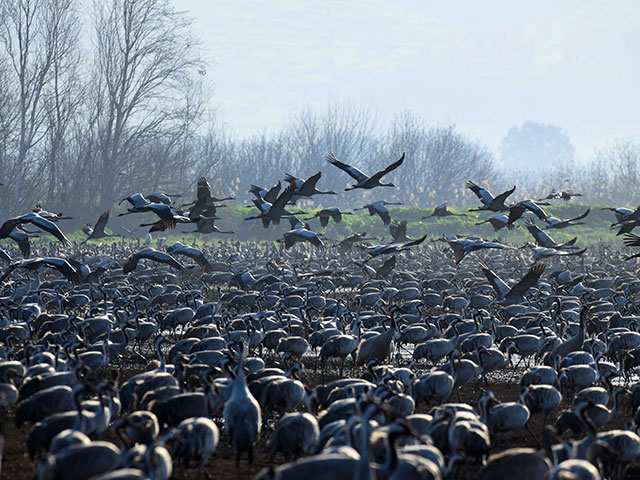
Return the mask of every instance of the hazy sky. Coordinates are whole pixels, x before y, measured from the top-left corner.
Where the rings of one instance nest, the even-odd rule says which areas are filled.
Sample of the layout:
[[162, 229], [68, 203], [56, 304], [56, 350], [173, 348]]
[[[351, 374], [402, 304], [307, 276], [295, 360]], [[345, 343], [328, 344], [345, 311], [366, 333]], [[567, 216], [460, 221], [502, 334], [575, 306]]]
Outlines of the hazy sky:
[[529, 120], [560, 125], [570, 134], [579, 158], [588, 157], [595, 147], [616, 137], [640, 134], [640, 1], [543, 0], [389, 1], [197, 0], [172, 0], [178, 9], [190, 11], [195, 18], [195, 33], [201, 37], [208, 62], [207, 76], [214, 86], [212, 102], [235, 134], [243, 135], [272, 130], [282, 125], [305, 104], [323, 108], [327, 103], [342, 102], [370, 108], [382, 121], [403, 110], [411, 110], [431, 122], [455, 122], [460, 129], [497, 150], [510, 126]]

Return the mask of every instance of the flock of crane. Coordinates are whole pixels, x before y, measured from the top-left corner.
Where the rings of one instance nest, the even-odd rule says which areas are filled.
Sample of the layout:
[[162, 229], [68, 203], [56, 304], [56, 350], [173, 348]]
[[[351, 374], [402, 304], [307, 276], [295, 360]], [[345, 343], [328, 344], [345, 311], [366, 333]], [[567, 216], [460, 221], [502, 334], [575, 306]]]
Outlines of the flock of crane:
[[[266, 228], [288, 218], [292, 226], [278, 243], [220, 242], [199, 247], [176, 242], [161, 250], [133, 240], [104, 244], [95, 240], [116, 235], [108, 230], [109, 211], [84, 228], [86, 241], [72, 244], [58, 226], [67, 217], [41, 209], [5, 221], [0, 227], [0, 239], [12, 239], [0, 253], [6, 265], [0, 279], [0, 455], [11, 438], [1, 433], [9, 420], [27, 436], [24, 446], [36, 479], [169, 479], [178, 464], [198, 478], [220, 476], [221, 441], [231, 444], [239, 478], [246, 477], [256, 454], [270, 460], [256, 479], [412, 480], [445, 478], [591, 480], [632, 478], [640, 470], [632, 465], [640, 454], [640, 383], [634, 383], [640, 360], [640, 281], [635, 263], [611, 246], [577, 247], [577, 238], [558, 244], [547, 231], [580, 225], [590, 211], [571, 219], [557, 219], [544, 212], [545, 202], [557, 199], [568, 201], [578, 193], [554, 192], [544, 199], [505, 203], [516, 187], [496, 196], [471, 181], [466, 185], [482, 202], [476, 210], [496, 213], [486, 220], [497, 231], [523, 219], [536, 244], [522, 249], [472, 236], [447, 236], [432, 241], [407, 236], [407, 221], [394, 222], [384, 200], [363, 206], [390, 228], [391, 240], [375, 245], [364, 231], [328, 246], [307, 222], [317, 217], [322, 228], [350, 213], [336, 207], [323, 209], [301, 221], [291, 207], [297, 200], [336, 192], [317, 190], [320, 172], [306, 180], [285, 175], [286, 189], [252, 186], [256, 216]], [[205, 178], [199, 178], [195, 202], [177, 207], [170, 195], [136, 193], [119, 202], [128, 204], [122, 215], [152, 212], [158, 220], [140, 225], [154, 232], [194, 223], [198, 233], [226, 233], [216, 226], [218, 202]], [[395, 186], [381, 179], [402, 165], [406, 156], [371, 176], [329, 155], [326, 160], [356, 180], [347, 190]], [[630, 232], [640, 224], [640, 209], [611, 208], [627, 246], [640, 246], [640, 238]], [[29, 224], [57, 239], [31, 246]], [[526, 435], [526, 446], [504, 448], [513, 435]], [[429, 217], [459, 216], [442, 204]], [[462, 261], [475, 251], [476, 262]]]

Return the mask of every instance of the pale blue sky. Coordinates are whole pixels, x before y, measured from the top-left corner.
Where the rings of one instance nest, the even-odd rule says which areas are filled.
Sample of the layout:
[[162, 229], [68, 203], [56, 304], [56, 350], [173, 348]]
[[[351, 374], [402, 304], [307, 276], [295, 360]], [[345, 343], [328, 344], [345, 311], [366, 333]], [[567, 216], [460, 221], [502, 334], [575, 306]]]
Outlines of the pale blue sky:
[[190, 11], [195, 19], [195, 34], [202, 38], [202, 47], [208, 61], [207, 76], [214, 86], [211, 102], [234, 133], [241, 135], [273, 130], [284, 123], [305, 104], [322, 108], [329, 102], [342, 102], [370, 108], [382, 122], [403, 110], [412, 110], [431, 122], [455, 122], [460, 129], [496, 150], [510, 126], [529, 120], [560, 125], [571, 135], [579, 159], [589, 157], [594, 148], [616, 137], [640, 133], [640, 1], [545, 0], [387, 1], [301, 1], [285, 0], [247, 1], [172, 0], [177, 9]]

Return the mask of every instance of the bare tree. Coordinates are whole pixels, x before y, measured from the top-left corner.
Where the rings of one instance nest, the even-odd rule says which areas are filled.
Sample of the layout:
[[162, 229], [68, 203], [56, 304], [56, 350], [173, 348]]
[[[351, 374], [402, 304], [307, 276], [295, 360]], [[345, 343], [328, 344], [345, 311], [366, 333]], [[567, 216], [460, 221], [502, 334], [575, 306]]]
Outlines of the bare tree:
[[398, 152], [405, 151], [407, 159], [397, 174], [402, 187], [397, 193], [399, 199], [407, 203], [425, 205], [443, 201], [460, 204], [464, 203], [463, 198], [465, 181], [469, 179], [484, 182], [490, 182], [494, 179], [493, 160], [491, 153], [479, 143], [468, 138], [456, 130], [454, 126], [427, 126], [422, 119], [409, 112], [405, 112], [395, 117], [390, 131], [384, 139], [379, 157], [383, 157], [387, 162], [397, 156]]
[[43, 168], [47, 168], [47, 206], [60, 206], [60, 194], [66, 182], [60, 177], [63, 158], [62, 154], [68, 139], [69, 128], [84, 99], [85, 86], [82, 82], [80, 73], [81, 53], [78, 47], [79, 23], [77, 15], [73, 8], [73, 0], [51, 0], [59, 5], [56, 15], [52, 17], [47, 29], [53, 49], [51, 71], [51, 80], [46, 92], [44, 103], [46, 114], [46, 122], [47, 140], [43, 162]]
[[9, 63], [0, 58], [0, 91], [0, 181], [5, 184], [4, 188], [0, 189], [0, 197], [2, 205], [8, 205], [12, 202], [11, 193], [7, 186], [12, 177], [10, 170], [15, 165], [14, 158], [15, 143], [13, 140], [17, 118], [16, 97], [8, 87], [11, 83], [11, 73]]
[[38, 185], [38, 175], [41, 165], [36, 154], [33, 150], [43, 138], [47, 130], [46, 119], [45, 97], [52, 78], [51, 72], [60, 37], [66, 34], [66, 26], [72, 1], [66, 0], [6, 0], [0, 4], [0, 42], [11, 67], [13, 79], [8, 87], [16, 98], [15, 141], [16, 146], [11, 165], [7, 170], [9, 177], [9, 187], [13, 192], [13, 200], [10, 204], [15, 209], [19, 209], [23, 201], [28, 199]]
[[[142, 152], [152, 153], [148, 146], [161, 139], [168, 145], [176, 145], [175, 140], [184, 132], [185, 110], [194, 106], [183, 93], [191, 88], [201, 67], [196, 48], [196, 42], [190, 34], [190, 20], [182, 13], [176, 12], [166, 0], [111, 0], [94, 2], [96, 57], [94, 85], [94, 107], [97, 112], [98, 142], [98, 169], [95, 173], [99, 176], [99, 201], [103, 208], [110, 206], [123, 191], [123, 186], [131, 188], [136, 181], [136, 160], [144, 162], [139, 156]], [[121, 174], [127, 175], [130, 182], [119, 182]], [[146, 158], [147, 162], [159, 162], [160, 158]]]
[[617, 140], [611, 144], [598, 150], [597, 153], [596, 161], [607, 166], [611, 174], [611, 184], [610, 188], [617, 193], [614, 200], [618, 202], [627, 202], [632, 201], [637, 203], [639, 195], [640, 181], [640, 144], [629, 138], [623, 138]]

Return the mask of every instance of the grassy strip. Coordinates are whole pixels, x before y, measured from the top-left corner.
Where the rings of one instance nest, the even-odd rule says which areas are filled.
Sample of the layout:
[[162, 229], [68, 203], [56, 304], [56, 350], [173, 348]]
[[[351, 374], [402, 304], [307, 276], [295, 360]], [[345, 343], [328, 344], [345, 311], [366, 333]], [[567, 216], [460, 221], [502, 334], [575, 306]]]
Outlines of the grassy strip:
[[[503, 229], [495, 233], [491, 224], [475, 225], [497, 214], [496, 212], [470, 212], [466, 209], [452, 209], [456, 213], [465, 213], [467, 216], [452, 216], [443, 218], [433, 217], [423, 220], [433, 210], [415, 207], [395, 207], [390, 209], [392, 219], [396, 222], [406, 219], [408, 223], [407, 234], [411, 237], [418, 237], [427, 234], [429, 238], [437, 238], [443, 235], [475, 235], [487, 239], [496, 239], [514, 245], [520, 245], [534, 241], [524, 226], [524, 219], [519, 220], [517, 228], [511, 231]], [[283, 233], [290, 229], [288, 219], [282, 219], [280, 225], [264, 229], [260, 220], [247, 221], [243, 219], [256, 213], [254, 208], [238, 206], [219, 209], [218, 215], [222, 218], [216, 223], [224, 230], [232, 230], [236, 232], [235, 236], [213, 234], [209, 235], [192, 234], [187, 232], [194, 229], [193, 225], [178, 224], [177, 230], [154, 233], [153, 238], [164, 238], [168, 244], [177, 241], [201, 244], [230, 240], [246, 242], [263, 241], [273, 241], [282, 238]], [[548, 230], [549, 235], [558, 242], [564, 242], [578, 235], [578, 245], [594, 245], [603, 243], [618, 246], [622, 245], [623, 236], [616, 236], [616, 230], [611, 230], [609, 225], [615, 221], [613, 213], [602, 209], [600, 205], [591, 206], [582, 204], [558, 204], [544, 207], [548, 214], [561, 219], [575, 217], [591, 207], [590, 215], [583, 220], [584, 224], [559, 230], [553, 229]], [[324, 234], [327, 239], [333, 240], [343, 238], [353, 233], [367, 231], [369, 236], [376, 237], [382, 242], [390, 241], [389, 227], [384, 225], [378, 216], [370, 216], [365, 212], [360, 211], [352, 215], [345, 215], [339, 224], [331, 223], [323, 230], [318, 219], [308, 220], [312, 230]], [[80, 243], [87, 238], [81, 230], [65, 233], [71, 241]], [[126, 240], [141, 243], [146, 233], [145, 229], [139, 229], [134, 233], [140, 237]], [[120, 241], [120, 237], [102, 239], [93, 243], [109, 244]], [[299, 215], [298, 218], [303, 219], [313, 216], [319, 209], [307, 210], [309, 215]], [[39, 239], [33, 239], [34, 244], [40, 241], [53, 241], [52, 237], [44, 235]], [[544, 223], [536, 219], [536, 223], [543, 229]], [[9, 244], [10, 240], [4, 240], [2, 244]]]

